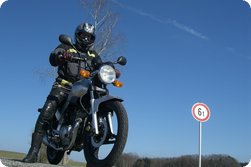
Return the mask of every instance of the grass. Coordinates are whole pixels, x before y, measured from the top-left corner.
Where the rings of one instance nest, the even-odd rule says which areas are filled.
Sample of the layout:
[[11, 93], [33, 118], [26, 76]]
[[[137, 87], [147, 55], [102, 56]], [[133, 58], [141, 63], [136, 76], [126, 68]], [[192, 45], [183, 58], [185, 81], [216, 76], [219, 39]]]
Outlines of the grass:
[[[5, 158], [9, 159], [22, 160], [25, 156], [27, 154], [14, 152], [8, 151], [0, 150], [0, 158]], [[86, 167], [86, 164], [82, 162], [72, 161], [74, 160], [69, 160], [69, 162], [65, 165], [73, 167]]]
[[15, 159], [20, 160], [24, 158], [25, 156], [25, 154], [23, 153], [15, 153], [17, 152], [6, 151], [0, 150], [0, 157], [2, 158]]

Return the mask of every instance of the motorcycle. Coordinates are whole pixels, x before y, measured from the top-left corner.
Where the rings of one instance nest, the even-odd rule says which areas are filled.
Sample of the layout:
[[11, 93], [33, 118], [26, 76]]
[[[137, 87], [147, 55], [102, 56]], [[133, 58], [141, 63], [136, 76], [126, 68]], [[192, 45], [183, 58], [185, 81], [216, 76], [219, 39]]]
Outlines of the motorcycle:
[[[124, 149], [126, 143], [128, 132], [128, 119], [126, 111], [122, 103], [124, 101], [120, 98], [109, 95], [108, 85], [113, 85], [117, 87], [122, 87], [122, 83], [116, 79], [120, 76], [120, 71], [115, 68], [114, 64], [126, 65], [127, 61], [122, 55], [116, 62], [100, 62], [94, 58], [91, 64], [95, 64], [99, 68], [93, 68], [88, 64], [87, 60], [79, 57], [73, 57], [72, 61], [76, 61], [80, 63], [86, 63], [87, 69], [79, 69], [79, 73], [83, 78], [73, 84], [61, 79], [61, 83], [69, 87], [70, 87], [70, 92], [66, 101], [56, 112], [50, 127], [43, 138], [43, 142], [47, 147], [47, 158], [50, 164], [58, 164], [62, 159], [65, 153], [69, 154], [73, 151], [84, 151], [84, 155], [87, 163], [87, 167], [109, 167], [115, 164], [116, 160], [120, 157]], [[73, 44], [71, 38], [66, 35], [60, 35], [58, 40], [62, 43], [70, 46], [77, 50]]]

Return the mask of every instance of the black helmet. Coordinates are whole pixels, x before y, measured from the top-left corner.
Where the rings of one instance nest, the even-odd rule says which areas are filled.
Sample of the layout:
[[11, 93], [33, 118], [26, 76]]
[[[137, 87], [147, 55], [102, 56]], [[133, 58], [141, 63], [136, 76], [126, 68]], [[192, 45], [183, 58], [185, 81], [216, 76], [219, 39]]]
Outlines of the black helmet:
[[81, 24], [76, 28], [75, 33], [75, 39], [76, 45], [80, 50], [84, 51], [88, 50], [91, 46], [93, 46], [95, 39], [95, 29], [93, 25], [88, 23], [83, 23]]

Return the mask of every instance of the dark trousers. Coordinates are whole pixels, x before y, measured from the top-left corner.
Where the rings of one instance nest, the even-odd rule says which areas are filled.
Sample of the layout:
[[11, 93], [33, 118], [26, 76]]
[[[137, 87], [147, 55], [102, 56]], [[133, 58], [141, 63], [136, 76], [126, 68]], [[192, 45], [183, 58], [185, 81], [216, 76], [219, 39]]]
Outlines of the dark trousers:
[[36, 122], [35, 129], [34, 133], [44, 134], [51, 122], [55, 113], [57, 110], [58, 106], [60, 106], [67, 98], [69, 92], [70, 91], [65, 88], [61, 86], [57, 83], [54, 83], [45, 103]]

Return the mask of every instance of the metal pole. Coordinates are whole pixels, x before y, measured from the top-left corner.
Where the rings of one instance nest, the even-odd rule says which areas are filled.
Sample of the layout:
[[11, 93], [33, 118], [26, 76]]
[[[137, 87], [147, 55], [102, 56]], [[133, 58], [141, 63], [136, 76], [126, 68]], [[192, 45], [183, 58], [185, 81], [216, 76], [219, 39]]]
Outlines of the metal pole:
[[201, 161], [202, 147], [201, 149], [202, 143], [202, 124], [203, 123], [199, 122], [199, 167], [201, 167]]

